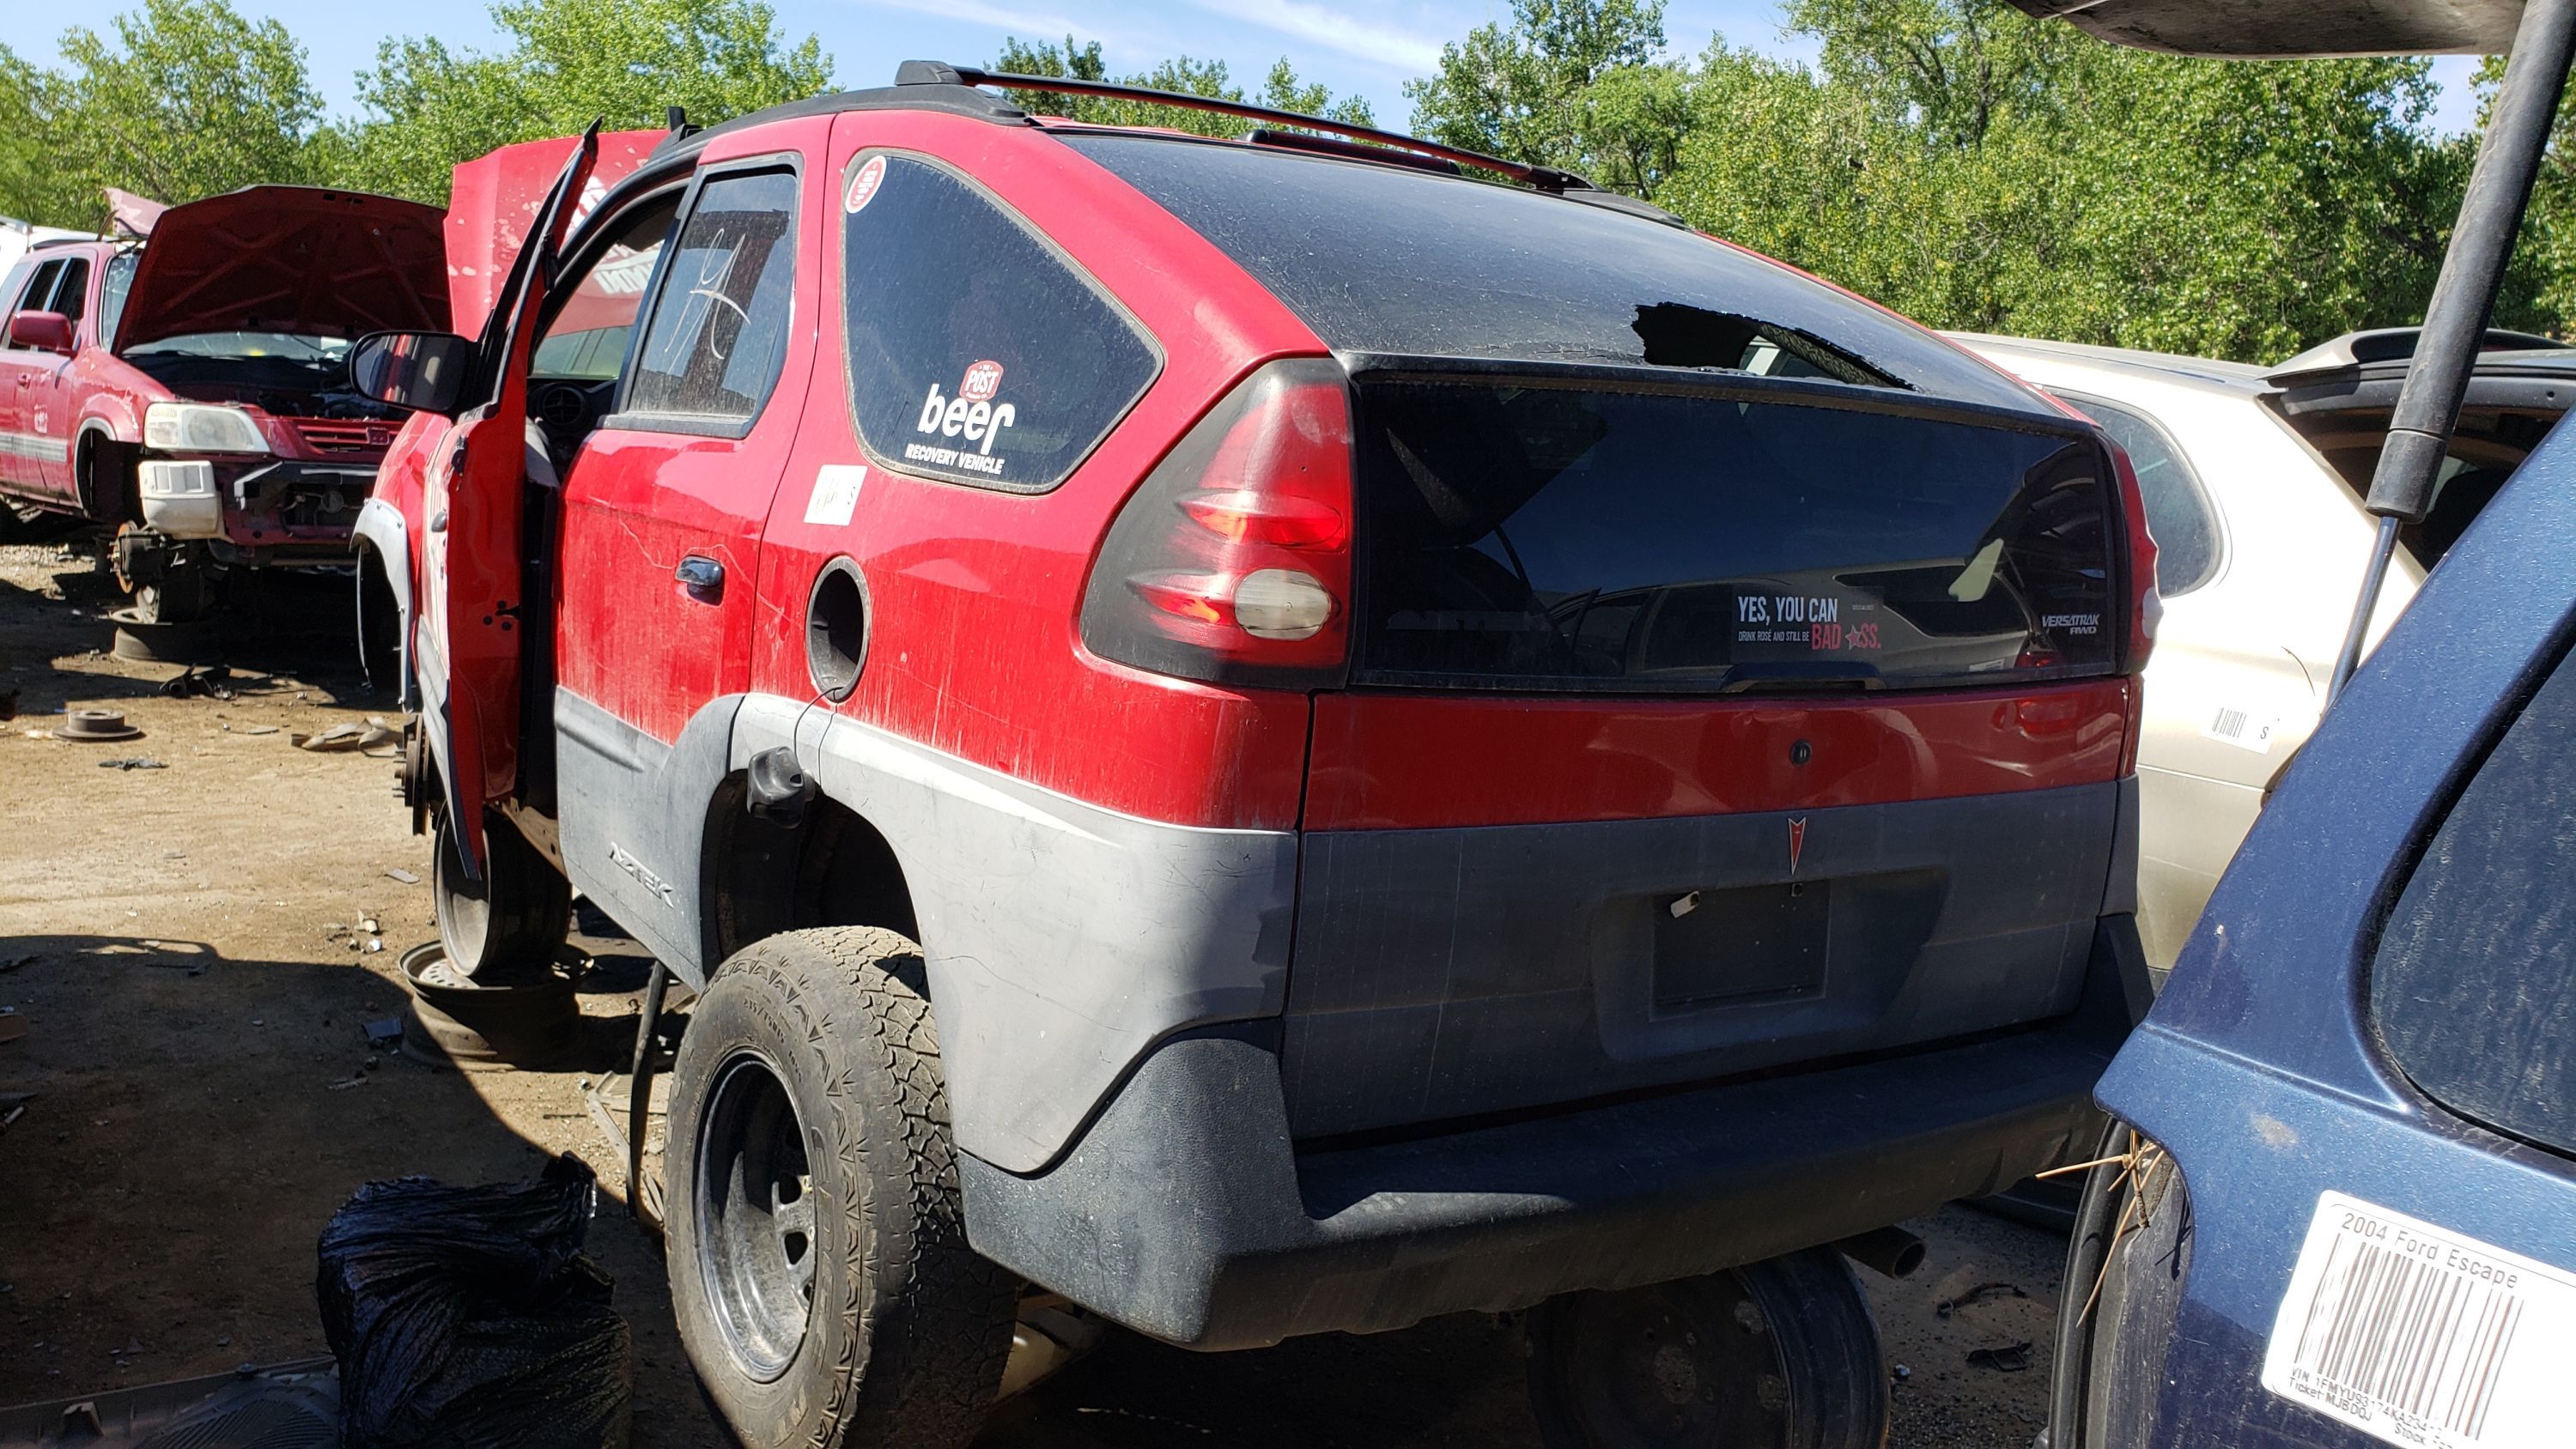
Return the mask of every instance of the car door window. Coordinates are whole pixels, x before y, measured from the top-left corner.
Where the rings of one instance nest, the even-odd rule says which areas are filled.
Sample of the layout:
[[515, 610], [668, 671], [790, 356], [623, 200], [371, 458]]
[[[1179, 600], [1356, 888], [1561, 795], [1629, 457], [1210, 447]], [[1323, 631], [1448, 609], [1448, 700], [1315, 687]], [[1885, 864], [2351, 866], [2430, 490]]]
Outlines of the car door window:
[[11, 316], [19, 312], [45, 310], [60, 276], [63, 266], [61, 259], [41, 263], [8, 309]]
[[2140, 411], [2092, 395], [2060, 390], [2058, 394], [2092, 417], [2130, 457], [2140, 483], [2151, 534], [2158, 548], [2157, 582], [2160, 595], [2169, 599], [2194, 591], [2215, 575], [2221, 555], [2219, 526], [2206, 490], [2177, 444], [2161, 425]]
[[2462, 1116], [2561, 1152], [2576, 1154], [2576, 665], [2562, 662], [2478, 768], [2418, 862], [2392, 910], [2371, 965], [2370, 1002], [2378, 1032], [2395, 1062], [2424, 1092]]
[[624, 425], [652, 427], [651, 418], [702, 420], [738, 435], [757, 416], [779, 374], [792, 321], [797, 180], [791, 171], [769, 170], [714, 176], [699, 187], [666, 269], [622, 408]]
[[90, 266], [87, 258], [72, 258], [66, 260], [54, 288], [50, 305], [45, 309], [58, 313], [76, 323], [85, 315]]
[[855, 159], [843, 190], [844, 298], [852, 410], [861, 441], [879, 458], [908, 472], [1022, 490], [1045, 489], [1062, 481], [1153, 382], [1161, 356], [1140, 326], [1045, 240], [968, 180], [924, 158], [875, 151]]
[[617, 378], [623, 369], [633, 328], [677, 214], [681, 194], [676, 191], [642, 204], [614, 223], [614, 233], [574, 262], [579, 278], [565, 292], [534, 352], [530, 372], [537, 379], [600, 383]]

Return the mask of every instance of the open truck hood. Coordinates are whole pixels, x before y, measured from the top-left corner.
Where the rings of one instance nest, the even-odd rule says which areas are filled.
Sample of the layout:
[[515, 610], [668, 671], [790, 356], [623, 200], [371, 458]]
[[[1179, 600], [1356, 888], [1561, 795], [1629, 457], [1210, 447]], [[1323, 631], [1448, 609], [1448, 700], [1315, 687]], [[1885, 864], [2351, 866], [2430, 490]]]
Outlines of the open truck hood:
[[[577, 144], [576, 137], [559, 137], [508, 145], [454, 168], [445, 244], [445, 285], [454, 331], [470, 337], [480, 333], [494, 303], [494, 294], [512, 264], [535, 215]], [[637, 169], [669, 133], [662, 131], [602, 132], [594, 170], [574, 208], [575, 227], [618, 182]]]
[[2020, 9], [2039, 18], [2061, 17], [2095, 36], [2125, 45], [2188, 54], [2236, 57], [2271, 57], [2446, 53], [2500, 54], [2509, 49], [2523, 8], [2521, 0], [2012, 0]]
[[119, 351], [179, 336], [239, 331], [353, 338], [378, 330], [447, 330], [449, 313], [438, 208], [392, 197], [310, 187], [262, 185], [170, 208], [155, 221], [131, 286], [116, 341]]

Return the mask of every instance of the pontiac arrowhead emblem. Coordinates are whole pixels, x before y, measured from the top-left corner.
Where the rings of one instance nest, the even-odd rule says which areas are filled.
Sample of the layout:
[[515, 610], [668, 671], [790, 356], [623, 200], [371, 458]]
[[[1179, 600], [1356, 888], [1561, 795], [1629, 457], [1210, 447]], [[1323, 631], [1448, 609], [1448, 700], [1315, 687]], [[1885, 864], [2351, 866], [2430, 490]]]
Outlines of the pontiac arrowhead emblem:
[[1795, 875], [1799, 866], [1808, 824], [1807, 818], [1801, 817], [1788, 821], [1790, 874]]

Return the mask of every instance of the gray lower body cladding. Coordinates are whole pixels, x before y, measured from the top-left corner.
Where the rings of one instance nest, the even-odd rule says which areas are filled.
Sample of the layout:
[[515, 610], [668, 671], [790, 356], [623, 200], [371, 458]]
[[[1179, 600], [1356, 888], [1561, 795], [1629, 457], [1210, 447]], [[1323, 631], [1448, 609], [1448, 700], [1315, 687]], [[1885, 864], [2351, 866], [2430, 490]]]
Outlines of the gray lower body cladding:
[[1443, 1312], [1512, 1310], [1570, 1291], [1667, 1281], [1777, 1255], [1924, 1213], [1951, 1199], [1984, 1195], [2060, 1160], [2099, 1124], [2090, 1107], [2091, 1087], [2146, 1004], [2145, 971], [2130, 918], [2096, 923], [2074, 1011], [2038, 1027], [1793, 1074], [1760, 1076], [1382, 1143], [1300, 1151], [1293, 1141], [1278, 1057], [1251, 1035], [1198, 1035], [1167, 1042], [1144, 1061], [1063, 1160], [1041, 1175], [1018, 1176], [967, 1155], [959, 1161], [971, 1242], [989, 1258], [1139, 1331], [1196, 1349], [1248, 1348], [1311, 1332], [1393, 1330]]
[[1807, 811], [1568, 824], [1305, 834], [1281, 1066], [1292, 1133], [1301, 1140], [1530, 1107], [1910, 1046], [2063, 1015], [2080, 991], [2120, 832], [2122, 783]]

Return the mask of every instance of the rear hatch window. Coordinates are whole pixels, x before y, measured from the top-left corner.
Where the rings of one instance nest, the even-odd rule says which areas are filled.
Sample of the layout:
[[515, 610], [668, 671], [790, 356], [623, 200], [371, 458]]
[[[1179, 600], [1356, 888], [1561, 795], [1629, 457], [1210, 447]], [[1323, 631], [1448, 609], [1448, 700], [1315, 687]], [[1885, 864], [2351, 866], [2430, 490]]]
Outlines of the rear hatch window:
[[2029, 391], [1918, 326], [1776, 263], [1669, 224], [1524, 189], [1397, 166], [1340, 160], [1249, 145], [1119, 133], [1060, 132], [1063, 140], [1148, 196], [1217, 247], [1295, 312], [1328, 346], [1343, 352], [1604, 364], [1824, 379], [2028, 411], [2035, 406]]
[[1359, 681], [1392, 685], [1629, 693], [1936, 686], [2109, 672], [2115, 665], [2111, 500], [2102, 450], [2087, 436], [1819, 405], [1804, 398], [1696, 395], [1540, 380], [1363, 377], [1358, 390], [1362, 535], [1357, 656]]

